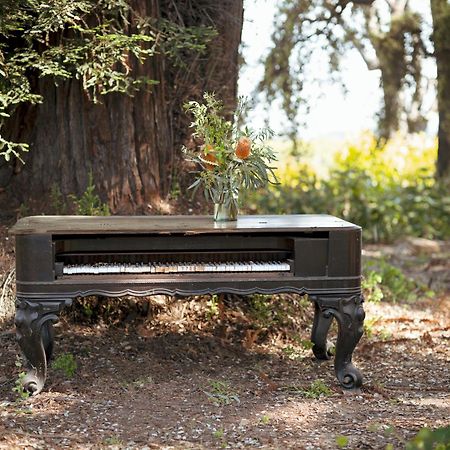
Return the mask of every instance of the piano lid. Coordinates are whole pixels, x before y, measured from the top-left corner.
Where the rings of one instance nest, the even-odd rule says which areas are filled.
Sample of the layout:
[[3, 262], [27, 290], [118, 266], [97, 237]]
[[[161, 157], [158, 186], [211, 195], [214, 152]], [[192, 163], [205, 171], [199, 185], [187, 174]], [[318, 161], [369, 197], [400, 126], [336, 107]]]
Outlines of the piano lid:
[[33, 216], [22, 218], [9, 230], [12, 235], [37, 234], [62, 234], [66, 235], [87, 234], [179, 234], [192, 235], [210, 233], [271, 232], [327, 231], [339, 229], [360, 229], [360, 227], [344, 220], [328, 215], [252, 215], [248, 216], [238, 216], [238, 220], [233, 222], [214, 222], [213, 216]]

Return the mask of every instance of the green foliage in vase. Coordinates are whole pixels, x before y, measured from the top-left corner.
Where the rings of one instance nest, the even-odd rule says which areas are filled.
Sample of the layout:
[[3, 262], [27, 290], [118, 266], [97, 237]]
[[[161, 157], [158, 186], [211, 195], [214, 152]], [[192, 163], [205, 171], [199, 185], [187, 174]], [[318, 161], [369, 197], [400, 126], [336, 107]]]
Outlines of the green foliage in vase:
[[204, 93], [204, 104], [192, 100], [185, 105], [185, 110], [195, 118], [191, 124], [193, 131], [192, 135], [196, 144], [192, 148], [182, 147], [183, 151], [187, 160], [195, 163], [200, 167], [195, 182], [189, 187], [194, 193], [202, 186], [206, 198], [217, 204], [231, 205], [237, 209], [239, 193], [244, 190], [261, 188], [269, 184], [277, 184], [277, 179], [274, 173], [274, 168], [270, 165], [277, 159], [268, 141], [273, 135], [273, 130], [266, 128], [256, 131], [246, 126], [239, 128], [240, 119], [246, 107], [244, 99], [240, 98], [232, 120], [226, 120], [223, 103], [215, 97], [214, 93]]

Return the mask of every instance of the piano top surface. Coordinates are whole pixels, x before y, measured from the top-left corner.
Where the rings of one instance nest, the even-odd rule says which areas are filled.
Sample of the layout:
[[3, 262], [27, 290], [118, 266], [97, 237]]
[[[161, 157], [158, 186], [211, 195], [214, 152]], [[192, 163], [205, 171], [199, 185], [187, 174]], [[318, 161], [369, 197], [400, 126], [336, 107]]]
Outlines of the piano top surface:
[[231, 222], [214, 222], [213, 216], [193, 216], [31, 216], [20, 219], [9, 232], [14, 235], [41, 234], [71, 235], [96, 234], [170, 234], [174, 233], [190, 235], [209, 233], [272, 232], [325, 231], [347, 229], [360, 229], [360, 227], [351, 223], [330, 215], [245, 215], [239, 216], [237, 221]]

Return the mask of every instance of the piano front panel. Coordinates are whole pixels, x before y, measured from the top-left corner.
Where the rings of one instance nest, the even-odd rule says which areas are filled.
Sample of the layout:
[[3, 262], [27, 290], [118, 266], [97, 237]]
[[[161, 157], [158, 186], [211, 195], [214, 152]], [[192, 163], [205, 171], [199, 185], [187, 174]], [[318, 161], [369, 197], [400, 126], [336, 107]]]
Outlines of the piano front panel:
[[294, 251], [295, 269], [294, 274], [298, 277], [309, 277], [326, 276], [328, 271], [328, 238], [299, 237], [294, 239]]
[[151, 277], [156, 274], [165, 273], [189, 273], [196, 274], [206, 272], [216, 275], [232, 272], [240, 273], [261, 272], [290, 272], [293, 266], [294, 248], [292, 239], [281, 236], [220, 235], [184, 236], [170, 235], [164, 236], [157, 235], [153, 236], [120, 236], [96, 238], [89, 237], [80, 239], [60, 239], [55, 243], [56, 253], [56, 271], [57, 277], [99, 274], [105, 276], [113, 274], [126, 277], [132, 274], [145, 274]]
[[292, 242], [287, 236], [261, 233], [257, 234], [205, 234], [200, 235], [190, 234], [168, 234], [142, 235], [122, 235], [76, 236], [55, 236], [56, 253], [69, 252], [73, 253], [80, 252], [134, 252], [157, 251], [173, 252], [182, 251], [208, 251], [225, 250], [234, 251], [267, 250], [292, 249]]
[[127, 235], [123, 234], [94, 236], [90, 235], [22, 235], [16, 237], [20, 264], [17, 269], [18, 295], [55, 296], [59, 293], [70, 295], [123, 295], [124, 291], [137, 295], [150, 295], [154, 293], [177, 293], [181, 294], [215, 292], [310, 292], [331, 289], [353, 291], [360, 291], [360, 247], [359, 230], [343, 230], [338, 232], [261, 233], [205, 234], [198, 235], [166, 234]]
[[347, 230], [339, 232], [331, 231], [329, 236], [328, 257], [328, 275], [331, 277], [361, 276], [361, 248], [362, 244], [361, 239], [361, 229], [356, 229], [354, 230]]
[[16, 279], [19, 281], [53, 281], [55, 278], [54, 263], [54, 256], [52, 236], [48, 234], [31, 234], [29, 235], [22, 235], [16, 236]]

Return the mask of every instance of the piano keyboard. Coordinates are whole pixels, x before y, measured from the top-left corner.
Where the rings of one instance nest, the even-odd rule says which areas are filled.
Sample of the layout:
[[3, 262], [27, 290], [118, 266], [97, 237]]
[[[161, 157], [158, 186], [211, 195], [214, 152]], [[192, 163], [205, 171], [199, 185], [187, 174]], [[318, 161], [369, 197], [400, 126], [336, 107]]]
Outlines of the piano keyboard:
[[63, 275], [108, 274], [147, 274], [170, 273], [195, 273], [199, 272], [203, 273], [208, 272], [213, 273], [236, 272], [287, 272], [291, 270], [290, 264], [286, 262], [275, 261], [265, 262], [257, 262], [250, 261], [246, 262], [210, 263], [182, 263], [184, 264], [170, 263], [165, 264], [160, 263], [124, 264], [112, 264], [102, 263], [86, 265], [64, 265], [63, 270]]

